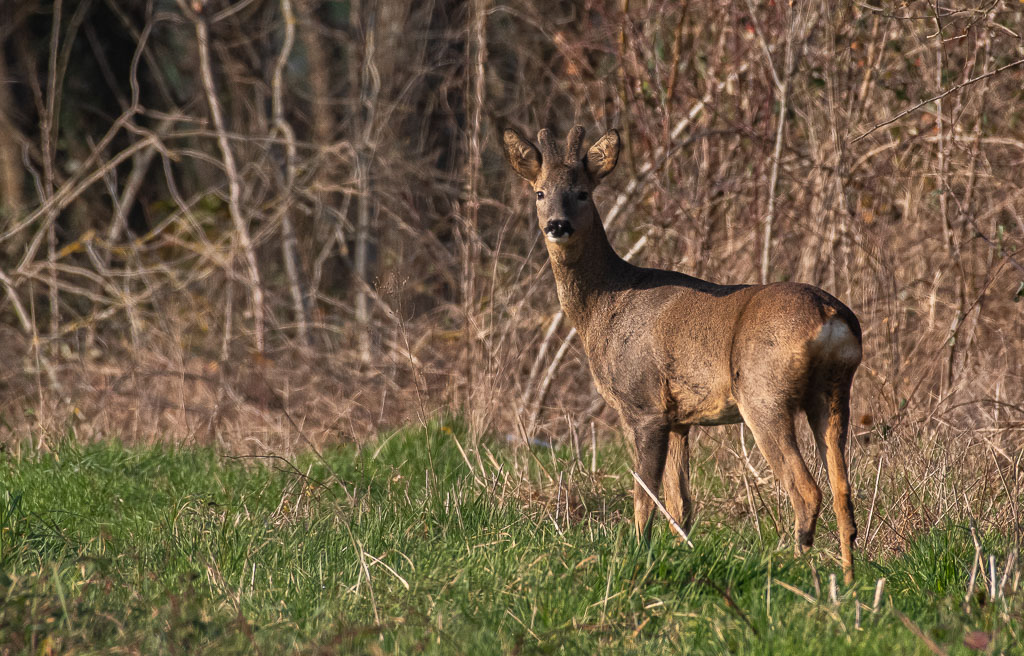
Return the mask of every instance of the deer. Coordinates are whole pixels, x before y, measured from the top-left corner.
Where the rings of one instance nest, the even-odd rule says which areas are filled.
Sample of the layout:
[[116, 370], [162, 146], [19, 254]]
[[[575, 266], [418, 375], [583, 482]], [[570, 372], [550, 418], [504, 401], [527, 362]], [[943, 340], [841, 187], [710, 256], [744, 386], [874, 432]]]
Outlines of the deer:
[[688, 534], [694, 509], [690, 490], [690, 427], [745, 423], [776, 479], [786, 491], [794, 511], [795, 556], [811, 549], [823, 495], [799, 450], [795, 430], [797, 414], [805, 414], [832, 490], [845, 583], [854, 582], [853, 544], [857, 536], [846, 457], [852, 379], [862, 358], [862, 332], [856, 315], [839, 300], [814, 285], [795, 283], [720, 285], [674, 271], [636, 266], [616, 255], [592, 197], [595, 187], [616, 168], [620, 147], [619, 133], [611, 129], [583, 152], [584, 127], [571, 128], [563, 149], [549, 128], [538, 131], [536, 146], [513, 128], [503, 130], [502, 147], [512, 169], [530, 184], [536, 197], [536, 217], [546, 248], [561, 308], [580, 336], [596, 389], [619, 416], [625, 437], [630, 441], [636, 480], [633, 487], [634, 525], [638, 540], [649, 542], [657, 494], [662, 490], [667, 512]]

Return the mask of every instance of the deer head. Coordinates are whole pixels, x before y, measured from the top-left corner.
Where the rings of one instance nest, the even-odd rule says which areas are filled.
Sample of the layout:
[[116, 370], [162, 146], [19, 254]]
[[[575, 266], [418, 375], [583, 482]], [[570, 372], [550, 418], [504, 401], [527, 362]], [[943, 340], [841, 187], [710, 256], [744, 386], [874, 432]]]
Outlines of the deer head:
[[592, 199], [592, 192], [599, 182], [616, 167], [620, 144], [618, 132], [612, 129], [599, 139], [586, 153], [581, 155], [584, 132], [583, 126], [575, 126], [569, 133], [564, 151], [556, 142], [550, 130], [544, 129], [538, 133], [539, 149], [513, 129], [505, 129], [503, 136], [503, 144], [506, 156], [513, 169], [531, 185], [535, 193], [538, 224], [545, 237], [550, 255], [560, 260], [576, 259], [590, 239], [600, 234], [601, 240], [605, 239], [596, 208]]

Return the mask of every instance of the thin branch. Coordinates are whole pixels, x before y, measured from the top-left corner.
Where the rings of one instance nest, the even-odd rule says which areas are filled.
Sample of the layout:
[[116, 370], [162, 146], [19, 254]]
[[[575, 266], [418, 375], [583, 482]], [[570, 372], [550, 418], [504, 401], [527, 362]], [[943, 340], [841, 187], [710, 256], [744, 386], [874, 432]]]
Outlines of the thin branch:
[[133, 113], [129, 110], [118, 118], [83, 163], [77, 173], [70, 177], [57, 189], [34, 211], [0, 235], [0, 244], [5, 242], [30, 226], [42, 217], [46, 217], [17, 266], [22, 267], [35, 258], [42, 236], [49, 229], [49, 223], [87, 188], [101, 179], [112, 169], [139, 150], [149, 145], [153, 140], [144, 140], [132, 144], [80, 181], [79, 176], [84, 176], [96, 162], [100, 153], [129, 121]]
[[1024, 64], [1024, 59], [1020, 59], [992, 71], [968, 80], [934, 96], [920, 102], [906, 109], [875, 125], [870, 129], [851, 140], [851, 143], [856, 143], [880, 128], [895, 122], [907, 115], [930, 103], [937, 101], [961, 89], [994, 76], [1004, 71]]
[[194, 22], [199, 56], [199, 71], [215, 129], [228, 181], [229, 193], [228, 209], [234, 225], [235, 233], [243, 252], [247, 264], [254, 325], [254, 338], [257, 352], [264, 352], [264, 300], [255, 250], [249, 235], [248, 226], [243, 214], [241, 204], [241, 187], [239, 175], [225, 127], [222, 111], [215, 87], [210, 60], [209, 33], [205, 21], [188, 7], [186, 0], [177, 0], [181, 10]]
[[[53, 20], [51, 30], [50, 48], [47, 81], [47, 95], [45, 108], [41, 121], [41, 129], [44, 177], [44, 189], [47, 200], [53, 197], [55, 183], [55, 146], [57, 139], [57, 130], [59, 123], [57, 119], [57, 97], [60, 87], [57, 78], [58, 47], [63, 5], [62, 0], [57, 0], [53, 6]], [[50, 336], [56, 336], [59, 326], [59, 303], [56, 270], [54, 265], [56, 261], [56, 236], [55, 225], [58, 214], [54, 211], [47, 216], [46, 234], [47, 240], [47, 259], [50, 265], [48, 282], [50, 309]]]
[[33, 332], [33, 327], [32, 322], [25, 310], [18, 296], [13, 283], [9, 277], [5, 275], [2, 269], [0, 269], [0, 284], [2, 284], [13, 307], [25, 334], [31, 336]]
[[295, 169], [296, 149], [294, 132], [284, 115], [283, 98], [283, 73], [294, 44], [296, 20], [290, 0], [280, 0], [280, 6], [285, 28], [284, 42], [278, 58], [275, 64], [272, 83], [272, 101], [273, 123], [276, 130], [280, 132], [285, 141], [286, 158], [285, 171], [286, 198], [279, 211], [282, 230], [282, 255], [293, 303], [298, 338], [301, 343], [308, 346], [310, 342], [308, 327], [311, 312], [309, 294], [303, 280], [297, 249], [297, 240], [290, 212], [292, 205], [291, 198], [295, 180]]
[[769, 191], [767, 213], [765, 221], [761, 260], [761, 284], [768, 284], [772, 236], [773, 232], [780, 160], [785, 134], [786, 117], [788, 112], [789, 95], [792, 66], [794, 57], [793, 52], [794, 26], [791, 20], [787, 30], [786, 40], [783, 77], [780, 81], [772, 66], [765, 47], [767, 61], [775, 80], [779, 101], [779, 113], [777, 121], [775, 139], [769, 183]]
[[667, 520], [673, 529], [683, 540], [690, 548], [694, 547], [686, 532], [671, 515], [657, 497], [634, 470], [629, 470], [633, 477], [654, 503], [656, 507]]
[[946, 656], [947, 652], [942, 647], [926, 634], [907, 616], [894, 607], [891, 609], [895, 615], [904, 625], [912, 633], [919, 638], [930, 651], [938, 656]]

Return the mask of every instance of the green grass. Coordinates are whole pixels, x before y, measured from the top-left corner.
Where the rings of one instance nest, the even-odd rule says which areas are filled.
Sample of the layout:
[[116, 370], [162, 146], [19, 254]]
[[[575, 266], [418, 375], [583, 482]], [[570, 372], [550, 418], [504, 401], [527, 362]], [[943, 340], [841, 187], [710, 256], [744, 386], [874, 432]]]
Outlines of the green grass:
[[[676, 542], [660, 522], [650, 546], [638, 546], [632, 536], [625, 458], [620, 447], [600, 453], [601, 477], [570, 469], [569, 453], [540, 450], [535, 461], [502, 445], [488, 444], [473, 477], [455, 442], [462, 431], [438, 425], [406, 430], [377, 443], [296, 459], [228, 459], [208, 449], [127, 448], [112, 442], [81, 447], [68, 440], [53, 453], [2, 457], [0, 461], [0, 653], [277, 653], [418, 653], [469, 654], [544, 653], [931, 654], [900, 614], [948, 653], [977, 653], [964, 645], [965, 634], [982, 631], [992, 640], [983, 653], [1023, 653], [1019, 633], [1021, 604], [1017, 595], [991, 604], [983, 593], [961, 606], [975, 547], [965, 527], [952, 525], [916, 537], [898, 558], [860, 564], [857, 584], [840, 589], [840, 605], [828, 602], [827, 576], [839, 570], [820, 550], [803, 560], [761, 542], [751, 521], [700, 516], [692, 550]], [[855, 598], [870, 606], [878, 576], [889, 580], [880, 611], [863, 610], [856, 629]], [[814, 594], [810, 563], [816, 563], [824, 581], [821, 601], [808, 601], [777, 582]], [[542, 471], [571, 484], [572, 513], [566, 522], [563, 495]], [[985, 535], [986, 551], [1006, 560], [1007, 537]], [[512, 470], [531, 471], [532, 480], [507, 475]], [[820, 541], [827, 546], [829, 527], [821, 526]], [[555, 501], [563, 500], [556, 524]]]

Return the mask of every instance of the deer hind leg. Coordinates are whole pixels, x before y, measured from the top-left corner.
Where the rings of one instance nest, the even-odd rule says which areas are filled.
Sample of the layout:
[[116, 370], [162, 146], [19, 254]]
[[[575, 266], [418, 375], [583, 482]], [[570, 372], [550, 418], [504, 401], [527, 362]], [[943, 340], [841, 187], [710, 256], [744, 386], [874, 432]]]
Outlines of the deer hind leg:
[[857, 529], [853, 511], [845, 454], [849, 419], [849, 394], [848, 383], [831, 385], [824, 390], [814, 390], [805, 402], [805, 411], [817, 444], [819, 454], [827, 469], [833, 496], [833, 503], [839, 531], [841, 556], [845, 583], [853, 583], [853, 565], [852, 546], [857, 536]]
[[[654, 419], [644, 419], [625, 422], [626, 431], [634, 446], [635, 471], [654, 496], [658, 495], [666, 460], [669, 428], [661, 417]], [[634, 482], [633, 496], [634, 504], [634, 522], [637, 538], [645, 541], [650, 538], [652, 516], [655, 506], [654, 501], [638, 482]]]
[[669, 436], [666, 462], [662, 478], [666, 505], [669, 514], [689, 533], [691, 527], [693, 512], [693, 503], [690, 491], [689, 466], [689, 443], [688, 438], [689, 426], [673, 429]]
[[776, 407], [769, 405], [757, 405], [745, 411], [741, 405], [740, 410], [745, 422], [753, 434], [758, 448], [768, 462], [775, 476], [782, 484], [789, 496], [795, 515], [795, 553], [799, 555], [807, 551], [813, 544], [815, 527], [821, 504], [821, 493], [813, 477], [808, 470], [799, 450], [796, 439], [793, 412], [783, 405]]

